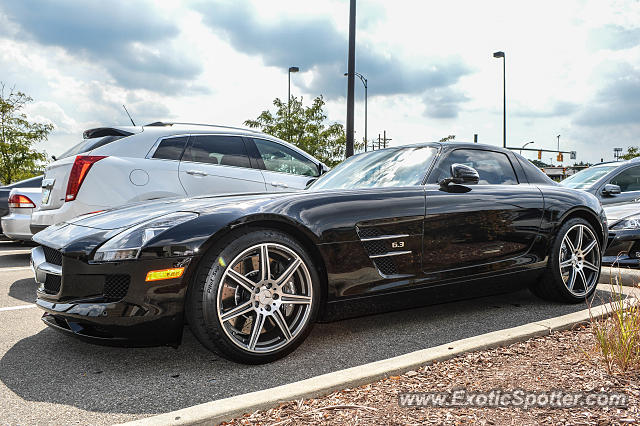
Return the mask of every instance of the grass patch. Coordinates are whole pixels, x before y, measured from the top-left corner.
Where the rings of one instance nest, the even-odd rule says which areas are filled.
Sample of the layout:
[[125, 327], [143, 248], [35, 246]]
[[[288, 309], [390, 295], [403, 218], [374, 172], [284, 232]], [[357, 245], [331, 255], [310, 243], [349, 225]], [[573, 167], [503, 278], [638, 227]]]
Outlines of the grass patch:
[[[591, 317], [592, 331], [596, 340], [596, 352], [609, 374], [622, 373], [632, 370], [640, 370], [640, 306], [634, 298], [628, 296], [623, 292], [621, 276], [619, 275], [611, 278], [609, 297], [604, 303], [611, 315], [600, 318]], [[591, 313], [591, 306], [588, 307]]]

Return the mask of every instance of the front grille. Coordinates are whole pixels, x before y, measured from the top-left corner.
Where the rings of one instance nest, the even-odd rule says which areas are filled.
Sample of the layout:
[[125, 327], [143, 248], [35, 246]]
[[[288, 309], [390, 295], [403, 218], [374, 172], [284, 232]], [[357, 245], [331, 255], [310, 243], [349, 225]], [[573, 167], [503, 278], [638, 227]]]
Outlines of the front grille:
[[374, 261], [376, 266], [383, 275], [394, 275], [398, 274], [397, 266], [395, 262], [392, 258], [388, 257], [382, 257], [374, 259]]
[[61, 276], [52, 274], [47, 274], [45, 279], [44, 288], [45, 292], [53, 295], [58, 293], [60, 289], [61, 283]]
[[44, 252], [45, 258], [45, 259], [48, 263], [60, 266], [62, 266], [62, 256], [61, 252], [58, 251], [49, 247], [43, 246], [42, 247]]
[[116, 301], [122, 299], [127, 294], [130, 282], [130, 275], [107, 275], [105, 278], [105, 283], [104, 287], [103, 294], [105, 298], [111, 301]]

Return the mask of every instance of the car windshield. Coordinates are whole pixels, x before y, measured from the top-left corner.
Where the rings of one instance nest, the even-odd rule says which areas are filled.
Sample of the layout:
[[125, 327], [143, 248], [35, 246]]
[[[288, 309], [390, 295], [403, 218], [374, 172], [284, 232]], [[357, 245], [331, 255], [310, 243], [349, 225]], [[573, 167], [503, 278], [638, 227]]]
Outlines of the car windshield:
[[343, 162], [310, 186], [308, 190], [371, 188], [376, 187], [395, 187], [420, 185], [437, 151], [437, 147], [429, 146], [409, 147], [384, 149], [354, 156]]
[[600, 166], [588, 168], [577, 173], [560, 182], [561, 185], [575, 189], [583, 189], [588, 188], [591, 186], [604, 175], [617, 168], [620, 165], [612, 165], [610, 166]]

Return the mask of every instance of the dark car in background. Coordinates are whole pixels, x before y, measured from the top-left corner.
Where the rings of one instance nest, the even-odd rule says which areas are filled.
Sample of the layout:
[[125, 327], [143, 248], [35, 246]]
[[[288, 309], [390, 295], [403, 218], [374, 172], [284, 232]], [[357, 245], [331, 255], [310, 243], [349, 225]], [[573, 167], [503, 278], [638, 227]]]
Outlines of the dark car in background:
[[[0, 218], [9, 214], [9, 210], [8, 201], [10, 192], [14, 188], [41, 188], [43, 176], [42, 175], [24, 180], [8, 185], [2, 186], [0, 188]], [[2, 232], [1, 225], [0, 227], [0, 232]]]
[[584, 190], [593, 194], [598, 197], [603, 205], [627, 203], [631, 202], [640, 201], [640, 157], [631, 160], [619, 162], [611, 162], [596, 164], [569, 177], [559, 183], [566, 187]]
[[640, 202], [634, 202], [630, 203], [605, 206], [605, 212], [607, 216], [609, 228], [609, 233], [608, 244], [603, 256], [603, 265], [629, 267], [636, 268], [640, 267]]

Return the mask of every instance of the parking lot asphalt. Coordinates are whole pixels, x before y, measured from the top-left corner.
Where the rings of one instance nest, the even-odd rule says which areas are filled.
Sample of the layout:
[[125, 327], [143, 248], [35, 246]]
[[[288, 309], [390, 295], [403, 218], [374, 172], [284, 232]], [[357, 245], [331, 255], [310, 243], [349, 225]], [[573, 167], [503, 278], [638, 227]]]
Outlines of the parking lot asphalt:
[[564, 305], [541, 301], [526, 291], [316, 325], [308, 339], [290, 356], [271, 364], [259, 366], [240, 365], [219, 358], [202, 347], [187, 329], [180, 348], [119, 348], [91, 345], [48, 329], [42, 323], [40, 309], [33, 307], [36, 286], [28, 267], [30, 247], [0, 241], [0, 424], [111, 424], [145, 417], [247, 392], [268, 388], [477, 335], [569, 313], [584, 309], [584, 304]]

